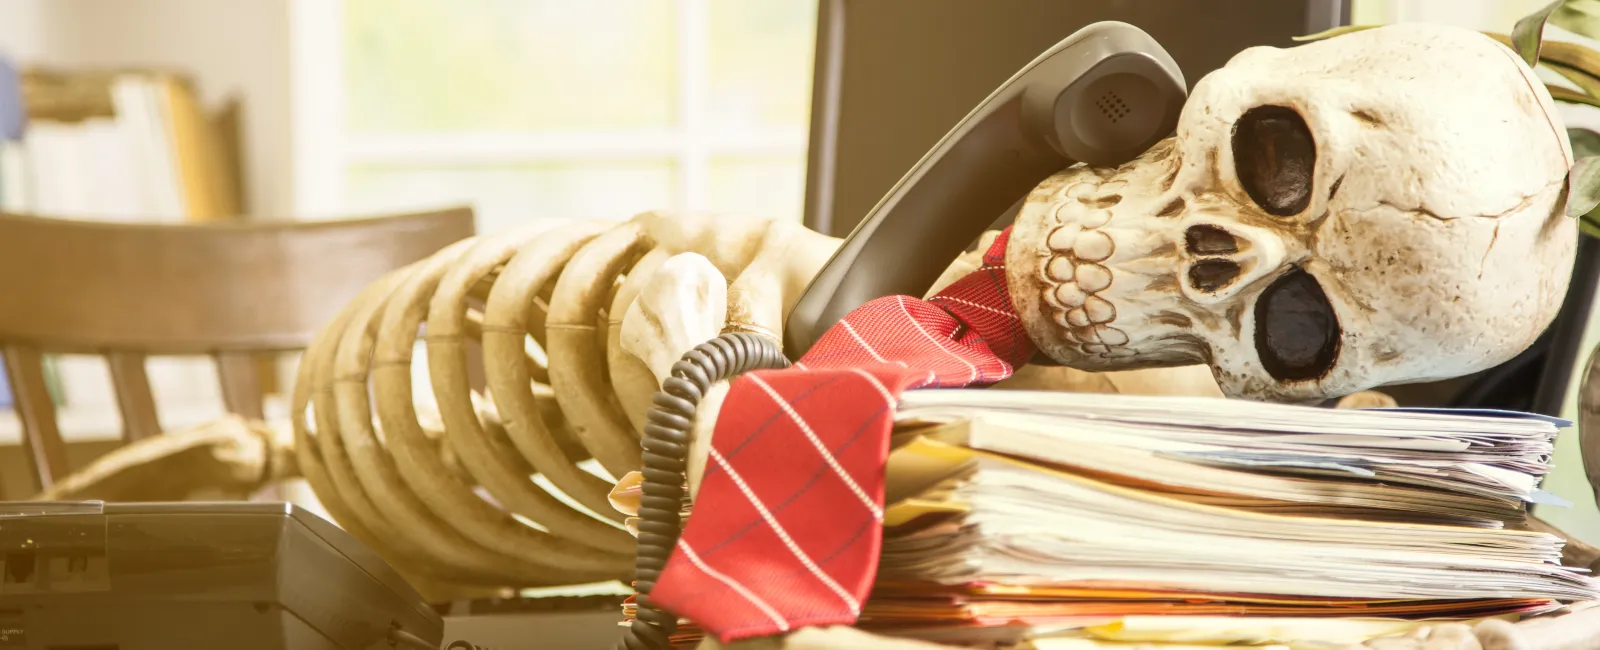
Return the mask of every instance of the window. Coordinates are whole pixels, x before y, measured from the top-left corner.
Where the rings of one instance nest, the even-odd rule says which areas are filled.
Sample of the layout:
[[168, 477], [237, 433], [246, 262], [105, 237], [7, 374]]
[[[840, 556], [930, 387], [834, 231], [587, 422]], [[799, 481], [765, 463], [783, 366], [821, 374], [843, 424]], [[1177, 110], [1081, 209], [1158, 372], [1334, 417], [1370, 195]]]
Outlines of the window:
[[471, 203], [478, 212], [480, 233], [497, 231], [534, 218], [625, 218], [646, 209], [711, 210], [740, 216], [800, 219], [817, 0], [452, 0], [305, 0], [295, 4], [296, 202], [302, 214], [347, 214]]

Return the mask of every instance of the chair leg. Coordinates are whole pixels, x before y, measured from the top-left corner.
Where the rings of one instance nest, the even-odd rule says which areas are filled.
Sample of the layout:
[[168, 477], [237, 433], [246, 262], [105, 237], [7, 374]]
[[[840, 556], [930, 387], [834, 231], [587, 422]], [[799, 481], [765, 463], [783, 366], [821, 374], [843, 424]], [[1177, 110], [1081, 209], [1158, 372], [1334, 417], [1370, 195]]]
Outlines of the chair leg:
[[263, 397], [258, 369], [254, 354], [247, 352], [220, 352], [213, 355], [218, 369], [224, 403], [230, 413], [257, 420], [263, 419]]
[[123, 423], [123, 433], [125, 441], [130, 443], [159, 434], [161, 428], [146, 368], [144, 355], [136, 353], [114, 352], [106, 354], [106, 358]]
[[44, 357], [36, 349], [15, 345], [0, 347], [14, 400], [14, 406], [22, 425], [22, 443], [33, 473], [35, 490], [42, 490], [68, 474], [69, 468], [65, 446], [57, 425], [55, 407], [50, 397], [44, 373]]

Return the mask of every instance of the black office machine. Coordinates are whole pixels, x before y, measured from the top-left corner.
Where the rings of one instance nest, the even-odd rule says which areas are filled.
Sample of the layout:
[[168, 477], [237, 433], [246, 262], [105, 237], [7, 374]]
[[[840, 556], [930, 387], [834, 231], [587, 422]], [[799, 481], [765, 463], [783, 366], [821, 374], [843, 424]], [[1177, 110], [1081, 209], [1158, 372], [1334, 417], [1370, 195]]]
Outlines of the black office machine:
[[0, 550], [4, 567], [0, 584], [0, 647], [33, 650], [169, 650], [173, 648], [248, 650], [319, 650], [436, 649], [443, 638], [442, 618], [389, 565], [339, 528], [303, 509], [284, 503], [178, 503], [130, 504], [17, 502], [0, 505]]

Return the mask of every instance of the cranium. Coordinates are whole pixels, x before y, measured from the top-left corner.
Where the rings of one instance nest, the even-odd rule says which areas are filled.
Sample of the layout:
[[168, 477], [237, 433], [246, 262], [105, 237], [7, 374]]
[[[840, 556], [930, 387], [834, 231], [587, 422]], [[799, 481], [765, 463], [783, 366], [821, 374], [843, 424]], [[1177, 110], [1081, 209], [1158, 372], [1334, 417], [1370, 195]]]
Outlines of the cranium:
[[1528, 347], [1551, 320], [1564, 297], [1578, 234], [1574, 220], [1564, 217], [1566, 178], [1573, 156], [1547, 90], [1510, 49], [1481, 34], [1449, 27], [1407, 24], [1368, 30], [1288, 49], [1257, 47], [1246, 50], [1196, 84], [1173, 137], [1116, 169], [1069, 168], [1037, 187], [1019, 215], [1007, 256], [1013, 301], [1042, 351], [1061, 363], [1091, 371], [1207, 363], [1227, 395], [1294, 402], [1338, 396], [1381, 385], [1460, 376], [1501, 363]]

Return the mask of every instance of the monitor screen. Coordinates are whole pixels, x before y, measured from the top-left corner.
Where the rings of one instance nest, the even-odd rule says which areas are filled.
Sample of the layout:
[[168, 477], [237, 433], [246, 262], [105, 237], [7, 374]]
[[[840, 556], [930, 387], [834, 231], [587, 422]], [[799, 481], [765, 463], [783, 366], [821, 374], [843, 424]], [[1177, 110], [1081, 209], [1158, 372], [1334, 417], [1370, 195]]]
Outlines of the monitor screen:
[[1290, 46], [1294, 36], [1317, 32], [1349, 22], [1349, 0], [1214, 0], [1202, 3], [1180, 0], [820, 0], [805, 216], [808, 227], [836, 236], [846, 236], [895, 183], [955, 124], [1010, 76], [1050, 46], [1090, 23], [1119, 20], [1142, 28], [1172, 55], [1190, 86], [1244, 48], [1256, 45]]

